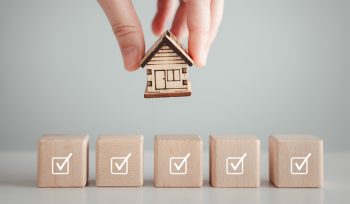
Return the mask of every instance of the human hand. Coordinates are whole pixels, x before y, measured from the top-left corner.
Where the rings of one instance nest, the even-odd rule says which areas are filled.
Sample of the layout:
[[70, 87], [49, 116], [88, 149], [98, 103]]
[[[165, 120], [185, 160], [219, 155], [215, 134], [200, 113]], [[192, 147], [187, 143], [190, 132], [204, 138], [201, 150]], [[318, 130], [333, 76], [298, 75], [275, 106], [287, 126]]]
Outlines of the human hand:
[[[158, 10], [153, 20], [152, 27], [153, 32], [157, 35], [161, 35], [165, 30], [165, 24], [167, 20], [173, 17], [172, 14], [176, 11], [174, 19], [172, 23], [171, 31], [177, 38], [182, 39], [188, 35], [188, 47], [189, 53], [197, 67], [201, 67], [205, 65], [210, 47], [215, 39], [223, 14], [223, 8], [224, 0], [180, 0], [180, 5], [177, 0], [158, 0]], [[124, 62], [125, 69], [129, 71], [133, 71], [138, 69], [142, 58], [145, 52], [145, 46], [143, 33], [141, 25], [134, 8], [131, 0], [98, 0], [106, 15], [111, 25], [120, 47]]]

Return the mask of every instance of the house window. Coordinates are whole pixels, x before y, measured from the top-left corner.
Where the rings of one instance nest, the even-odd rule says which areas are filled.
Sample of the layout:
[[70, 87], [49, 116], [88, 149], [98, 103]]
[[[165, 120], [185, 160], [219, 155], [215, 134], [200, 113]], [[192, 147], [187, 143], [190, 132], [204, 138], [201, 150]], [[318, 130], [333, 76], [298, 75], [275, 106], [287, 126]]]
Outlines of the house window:
[[147, 75], [152, 75], [152, 70], [151, 69], [147, 69]]
[[152, 86], [152, 81], [147, 81], [147, 86], [150, 87]]
[[167, 81], [180, 81], [180, 69], [169, 69], [171, 70], [167, 70]]
[[183, 80], [183, 85], [188, 85], [188, 81], [187, 80]]
[[187, 68], [182, 68], [182, 73], [187, 73]]

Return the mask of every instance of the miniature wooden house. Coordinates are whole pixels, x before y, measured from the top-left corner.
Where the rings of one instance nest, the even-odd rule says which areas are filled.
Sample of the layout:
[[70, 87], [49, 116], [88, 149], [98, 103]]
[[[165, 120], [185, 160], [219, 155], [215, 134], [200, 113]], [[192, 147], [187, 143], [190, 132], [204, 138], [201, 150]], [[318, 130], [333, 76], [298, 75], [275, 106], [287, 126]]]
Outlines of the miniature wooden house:
[[144, 98], [168, 97], [189, 96], [191, 95], [191, 84], [188, 78], [188, 67], [193, 65], [193, 61], [188, 54], [187, 50], [181, 46], [175, 37], [170, 31], [166, 31], [158, 40], [147, 52], [141, 62], [141, 67], [146, 68], [147, 78], [147, 85], [145, 91]]

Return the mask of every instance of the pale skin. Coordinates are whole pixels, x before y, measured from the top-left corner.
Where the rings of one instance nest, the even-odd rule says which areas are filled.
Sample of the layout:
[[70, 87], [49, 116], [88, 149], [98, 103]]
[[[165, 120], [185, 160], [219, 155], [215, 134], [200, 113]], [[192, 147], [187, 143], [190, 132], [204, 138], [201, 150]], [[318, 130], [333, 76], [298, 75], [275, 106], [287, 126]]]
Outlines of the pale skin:
[[[205, 66], [210, 48], [217, 34], [218, 29], [222, 19], [223, 13], [224, 0], [158, 0], [157, 11], [152, 23], [152, 30], [155, 35], [161, 35], [166, 29], [165, 24], [168, 20], [173, 19], [170, 30], [177, 38], [181, 40], [188, 36], [188, 47], [189, 53], [197, 67], [201, 67]], [[119, 45], [124, 62], [125, 69], [129, 71], [134, 71], [138, 69], [142, 58], [145, 52], [145, 45], [143, 31], [139, 20], [131, 0], [98, 0], [106, 15], [111, 25]]]

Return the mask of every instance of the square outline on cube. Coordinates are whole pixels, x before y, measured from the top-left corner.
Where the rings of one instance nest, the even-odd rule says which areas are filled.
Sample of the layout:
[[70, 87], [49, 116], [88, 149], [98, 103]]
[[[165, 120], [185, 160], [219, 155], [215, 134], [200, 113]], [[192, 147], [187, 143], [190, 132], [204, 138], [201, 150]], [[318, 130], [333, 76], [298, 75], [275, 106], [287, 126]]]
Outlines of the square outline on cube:
[[301, 159], [305, 159], [305, 157], [291, 157], [290, 162], [290, 173], [293, 175], [307, 175], [308, 173], [308, 160], [306, 160], [305, 167], [305, 172], [298, 173], [294, 173], [293, 170], [293, 160], [299, 159], [303, 160]]
[[240, 157], [226, 157], [226, 174], [229, 175], [242, 175], [244, 172], [244, 161], [242, 161], [241, 170], [240, 172], [229, 172], [228, 169], [229, 166], [228, 163], [229, 160], [236, 159], [240, 160], [242, 158]]
[[113, 172], [113, 160], [116, 159], [125, 159], [125, 157], [111, 157], [110, 161], [111, 173], [113, 175], [124, 175], [128, 174], [128, 160], [126, 160], [125, 167], [125, 172], [123, 172], [117, 173]]
[[184, 157], [170, 157], [169, 162], [169, 173], [172, 175], [186, 175], [187, 173], [187, 162], [186, 160], [184, 164], [185, 166], [185, 171], [183, 172], [178, 173], [174, 173], [172, 170], [172, 166], [171, 163], [172, 165], [172, 160], [177, 159], [184, 159]]
[[68, 175], [69, 173], [69, 166], [70, 160], [68, 160], [66, 165], [67, 167], [67, 168], [66, 172], [64, 172], [58, 173], [54, 172], [54, 160], [61, 159], [65, 159], [68, 157], [52, 157], [52, 169], [51, 173], [54, 175]]

